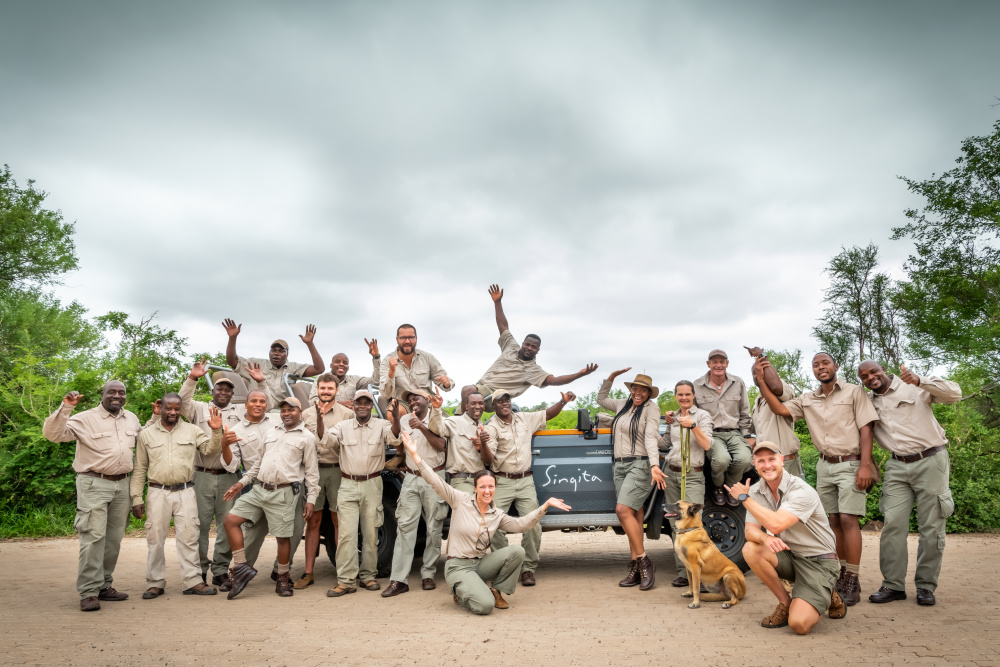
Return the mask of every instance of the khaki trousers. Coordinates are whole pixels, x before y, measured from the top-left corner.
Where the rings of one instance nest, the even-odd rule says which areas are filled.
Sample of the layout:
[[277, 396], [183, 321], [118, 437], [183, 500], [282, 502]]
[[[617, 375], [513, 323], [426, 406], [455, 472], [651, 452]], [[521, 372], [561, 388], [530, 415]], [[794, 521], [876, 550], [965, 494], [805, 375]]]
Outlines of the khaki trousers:
[[471, 476], [467, 477], [458, 478], [452, 477], [449, 483], [455, 489], [469, 494], [475, 496], [475, 485]]
[[[705, 480], [703, 472], [691, 470], [687, 475], [685, 493], [687, 502], [697, 504], [704, 504], [705, 494]], [[665, 503], [669, 505], [678, 502], [681, 498], [680, 490], [681, 473], [666, 468], [667, 474], [665, 493]], [[687, 571], [680, 557], [676, 537], [676, 520], [669, 519], [674, 549], [675, 568], [678, 576], [687, 578]]]
[[81, 599], [98, 595], [99, 591], [112, 585], [114, 572], [120, 552], [121, 542], [128, 524], [131, 501], [129, 489], [130, 477], [115, 481], [78, 474], [76, 481], [77, 493], [77, 510], [73, 526], [79, 535], [79, 550], [77, 588]]
[[[358, 578], [362, 581], [375, 580], [377, 573], [377, 528], [381, 523], [383, 483], [381, 476], [363, 481], [354, 481], [345, 476], [342, 481], [338, 496], [339, 537], [336, 555], [336, 565], [339, 584], [349, 587], [354, 587]], [[360, 528], [362, 539], [362, 550], [360, 568], [358, 561], [358, 533]]]
[[198, 564], [198, 547], [199, 525], [196, 494], [193, 487], [178, 491], [168, 491], [151, 487], [147, 490], [146, 505], [146, 535], [148, 550], [146, 577], [147, 587], [166, 588], [164, 546], [172, 517], [175, 525], [175, 542], [184, 590], [201, 583], [201, 571]]
[[886, 462], [880, 504], [885, 519], [880, 538], [880, 567], [883, 577], [883, 586], [898, 591], [905, 591], [905, 581], [908, 562], [907, 539], [910, 516], [916, 501], [919, 535], [916, 568], [914, 579], [916, 587], [935, 592], [942, 563], [946, 537], [946, 519], [954, 513], [954, 503], [949, 486], [950, 459], [947, 451], [943, 451], [910, 464], [891, 459]]
[[[539, 507], [533, 476], [514, 480], [497, 476], [494, 502], [497, 508], [507, 513], [513, 504], [521, 517], [525, 516]], [[538, 568], [540, 545], [542, 530], [541, 525], [537, 523], [531, 529], [522, 534], [521, 545], [524, 550], [524, 559], [521, 571], [533, 572]], [[508, 546], [508, 540], [504, 531], [498, 529], [492, 539], [492, 547], [495, 552]]]
[[[226, 491], [240, 480], [240, 476], [235, 473], [213, 474], [195, 471], [193, 475], [200, 524], [198, 546], [201, 573], [206, 573], [210, 570], [214, 576], [223, 576], [227, 574], [232, 555], [225, 531], [222, 527], [222, 521], [235, 504], [235, 499], [227, 502], [223, 497]], [[208, 557], [208, 546], [213, 518], [216, 526], [216, 536], [212, 558]]]
[[714, 485], [720, 489], [724, 484], [731, 486], [735, 483], [743, 481], [743, 475], [748, 471], [752, 464], [752, 457], [751, 448], [739, 432], [724, 432], [722, 433], [713, 433], [713, 440], [709, 455], [711, 466], [711, 473]]
[[787, 460], [783, 462], [783, 469], [791, 474], [805, 480], [803, 466], [802, 468], [801, 456], [797, 456], [793, 459]]
[[[243, 524], [245, 556], [248, 565], [254, 567], [265, 538], [269, 532], [267, 518], [262, 516], [261, 520], [251, 525]], [[303, 515], [305, 504], [305, 493], [302, 489], [295, 497], [295, 509], [293, 517], [293, 532], [290, 539], [291, 547], [289, 565], [291, 565], [297, 548], [302, 538], [304, 530], [304, 519]], [[273, 564], [273, 571], [277, 571], [278, 561], [276, 557]]]
[[[441, 553], [443, 521], [447, 514], [448, 506], [443, 499], [439, 497], [432, 487], [419, 476], [406, 473], [396, 507], [397, 533], [393, 556], [390, 580], [406, 583], [411, 569], [420, 518], [423, 516], [426, 527], [426, 537], [421, 569], [421, 579], [434, 579]], [[444, 471], [436, 473], [443, 479]]]
[[[524, 557], [524, 549], [516, 544], [488, 554], [484, 558], [474, 559], [453, 558], [446, 561], [445, 574], [446, 581], [461, 605], [480, 615], [487, 615], [493, 612], [495, 600], [490, 588], [494, 588], [502, 593], [509, 595], [514, 593]], [[486, 584], [492, 580], [492, 585]]]

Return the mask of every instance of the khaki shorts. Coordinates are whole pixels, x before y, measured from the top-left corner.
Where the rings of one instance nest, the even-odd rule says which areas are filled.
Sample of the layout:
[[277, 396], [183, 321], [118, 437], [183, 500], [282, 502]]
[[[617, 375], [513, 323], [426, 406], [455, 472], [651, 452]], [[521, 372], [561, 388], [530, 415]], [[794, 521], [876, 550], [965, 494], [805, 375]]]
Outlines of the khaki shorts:
[[266, 518], [270, 534], [277, 538], [288, 538], [292, 536], [296, 503], [296, 497], [291, 487], [287, 487], [270, 491], [265, 490], [260, 482], [256, 482], [251, 488], [250, 492], [238, 498], [230, 513], [248, 520], [252, 523], [257, 523], [262, 517]]
[[330, 512], [337, 513], [337, 500], [342, 478], [342, 472], [338, 465], [331, 468], [319, 468], [319, 489], [317, 498], [314, 507], [314, 511], [322, 511], [325, 501], [329, 500]]
[[776, 570], [779, 577], [794, 583], [791, 598], [799, 598], [809, 603], [822, 615], [828, 610], [835, 585], [839, 575], [840, 563], [836, 558], [817, 559], [799, 556], [787, 550], [776, 553], [778, 564]]
[[817, 477], [816, 488], [825, 511], [829, 514], [836, 513], [865, 516], [867, 493], [856, 486], [856, 475], [860, 467], [861, 461], [848, 461], [837, 463], [830, 463], [821, 458], [817, 463]]
[[613, 474], [617, 503], [627, 506], [634, 510], [642, 509], [645, 501], [652, 489], [652, 477], [649, 461], [644, 457], [635, 461], [627, 462], [617, 462], [613, 464]]

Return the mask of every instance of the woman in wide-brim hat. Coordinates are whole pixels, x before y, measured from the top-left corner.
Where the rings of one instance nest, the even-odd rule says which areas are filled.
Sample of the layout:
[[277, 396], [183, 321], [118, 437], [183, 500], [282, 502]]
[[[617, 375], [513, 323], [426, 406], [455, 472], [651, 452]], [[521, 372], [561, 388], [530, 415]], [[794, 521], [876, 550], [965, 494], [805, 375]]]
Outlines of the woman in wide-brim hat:
[[631, 370], [627, 368], [612, 373], [602, 384], [596, 400], [599, 405], [616, 413], [611, 426], [611, 437], [613, 452], [613, 474], [617, 500], [616, 511], [620, 524], [628, 538], [631, 555], [631, 560], [626, 577], [618, 584], [623, 587], [639, 586], [641, 590], [649, 590], [655, 584], [655, 566], [645, 553], [643, 542], [644, 503], [653, 484], [664, 489], [666, 479], [659, 466], [659, 407], [656, 401], [659, 391], [648, 375], [638, 374], [633, 381], [624, 383], [630, 393], [628, 399], [610, 399], [609, 395], [612, 384], [616, 377]]

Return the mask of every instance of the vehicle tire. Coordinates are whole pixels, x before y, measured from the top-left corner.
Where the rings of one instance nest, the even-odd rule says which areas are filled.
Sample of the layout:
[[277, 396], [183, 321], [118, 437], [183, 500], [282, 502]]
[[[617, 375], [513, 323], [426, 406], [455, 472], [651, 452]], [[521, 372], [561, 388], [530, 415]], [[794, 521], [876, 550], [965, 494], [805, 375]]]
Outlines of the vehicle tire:
[[[397, 534], [397, 527], [395, 515], [397, 499], [383, 496], [383, 510], [384, 514], [383, 525], [376, 529], [377, 547], [377, 563], [376, 570], [378, 579], [390, 577], [394, 547]], [[359, 560], [361, 555], [362, 537], [359, 530], [358, 542], [359, 546]]]
[[324, 511], [320, 527], [320, 541], [325, 548], [327, 555], [334, 567], [336, 567], [336, 552], [337, 546], [335, 538], [335, 530], [331, 514], [327, 511]]
[[746, 541], [744, 530], [745, 524], [745, 509], [741, 507], [734, 508], [727, 505], [707, 505], [702, 512], [702, 521], [705, 529], [711, 539], [723, 554], [743, 571], [746, 572], [750, 569], [742, 555], [742, 549]]

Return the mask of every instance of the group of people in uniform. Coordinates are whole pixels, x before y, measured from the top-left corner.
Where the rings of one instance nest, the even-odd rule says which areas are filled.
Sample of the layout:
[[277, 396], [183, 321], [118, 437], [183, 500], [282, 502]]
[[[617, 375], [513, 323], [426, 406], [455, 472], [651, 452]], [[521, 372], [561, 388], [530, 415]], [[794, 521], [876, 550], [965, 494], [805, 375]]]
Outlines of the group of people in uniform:
[[[456, 603], [480, 615], [507, 608], [516, 584], [535, 586], [541, 539], [539, 521], [548, 508], [571, 509], [558, 498], [539, 505], [531, 467], [531, 438], [577, 397], [569, 391], [545, 411], [515, 412], [512, 400], [531, 387], [564, 386], [597, 370], [595, 363], [569, 375], [554, 376], [537, 365], [540, 337], [532, 333], [517, 343], [502, 308], [503, 290], [491, 285], [501, 354], [476, 383], [462, 387], [454, 416], [443, 411], [441, 393], [457, 386], [434, 355], [417, 348], [417, 329], [409, 323], [397, 327], [395, 351], [382, 358], [376, 340], [366, 341], [373, 363], [371, 375], [350, 375], [347, 355], [335, 354], [327, 373], [310, 325], [301, 339], [311, 353], [311, 364], [289, 362], [287, 341], [275, 340], [266, 358], [240, 357], [236, 348], [241, 326], [227, 319], [227, 362], [251, 388], [244, 404], [233, 404], [234, 382], [221, 371], [213, 375], [211, 403], [194, 400], [197, 383], [208, 372], [204, 361], [195, 363], [178, 392], [163, 395], [145, 426], [125, 407], [126, 389], [120, 381], [107, 382], [97, 407], [73, 414], [81, 395], [71, 390], [42, 430], [51, 442], [75, 441], [80, 551], [77, 585], [84, 612], [129, 597], [113, 587], [113, 574], [129, 513], [146, 519], [148, 551], [145, 600], [165, 594], [164, 543], [173, 519], [184, 594], [238, 596], [257, 574], [256, 561], [266, 534], [276, 537], [278, 552], [270, 574], [280, 597], [312, 586], [322, 513], [328, 504], [336, 531], [336, 585], [326, 592], [331, 598], [381, 587], [376, 578], [376, 532], [382, 521], [382, 473], [387, 467], [404, 477], [396, 509], [397, 534], [389, 583], [381, 597], [406, 594], [421, 517], [427, 529], [420, 575], [422, 590], [435, 590], [444, 519], [452, 508], [444, 575]], [[729, 355], [719, 349], [709, 352], [705, 376], [674, 385], [678, 409], [661, 414], [652, 378], [641, 373], [625, 384], [627, 399], [610, 398], [614, 381], [631, 369], [613, 371], [601, 385], [596, 401], [611, 412], [598, 421], [611, 432], [617, 517], [627, 537], [631, 558], [622, 587], [653, 588], [656, 568], [643, 547], [644, 504], [652, 485], [664, 490], [667, 504], [682, 500], [704, 506], [707, 475], [713, 481], [712, 502], [746, 507], [746, 562], [778, 599], [778, 607], [761, 625], [808, 632], [824, 612], [837, 619], [860, 600], [861, 524], [870, 487], [880, 476], [872, 458], [873, 441], [889, 451], [880, 501], [885, 520], [880, 547], [882, 587], [868, 598], [875, 604], [905, 599], [906, 539], [913, 502], [917, 503], [920, 539], [915, 580], [918, 604], [932, 604], [944, 548], [945, 521], [953, 510], [945, 435], [930, 406], [962, 398], [956, 383], [907, 371], [891, 376], [875, 361], [862, 362], [857, 374], [871, 393], [838, 378], [835, 358], [821, 351], [811, 363], [820, 388], [798, 395], [777, 373], [760, 348], [748, 348], [759, 394], [752, 412], [743, 380], [729, 372]], [[815, 490], [804, 481], [794, 421], [804, 418], [820, 456]], [[316, 376], [309, 405], [288, 394], [285, 375]], [[289, 567], [304, 534], [305, 570], [293, 583]], [[378, 385], [386, 419], [376, 416], [369, 385]], [[681, 559], [675, 556], [676, 587], [689, 586]], [[761, 475], [757, 484], [741, 481], [752, 466]], [[524, 532], [520, 545], [508, 545], [508, 532]], [[210, 551], [210, 526], [220, 527]], [[387, 463], [386, 447], [399, 453]], [[780, 580], [795, 583], [789, 594]]]

